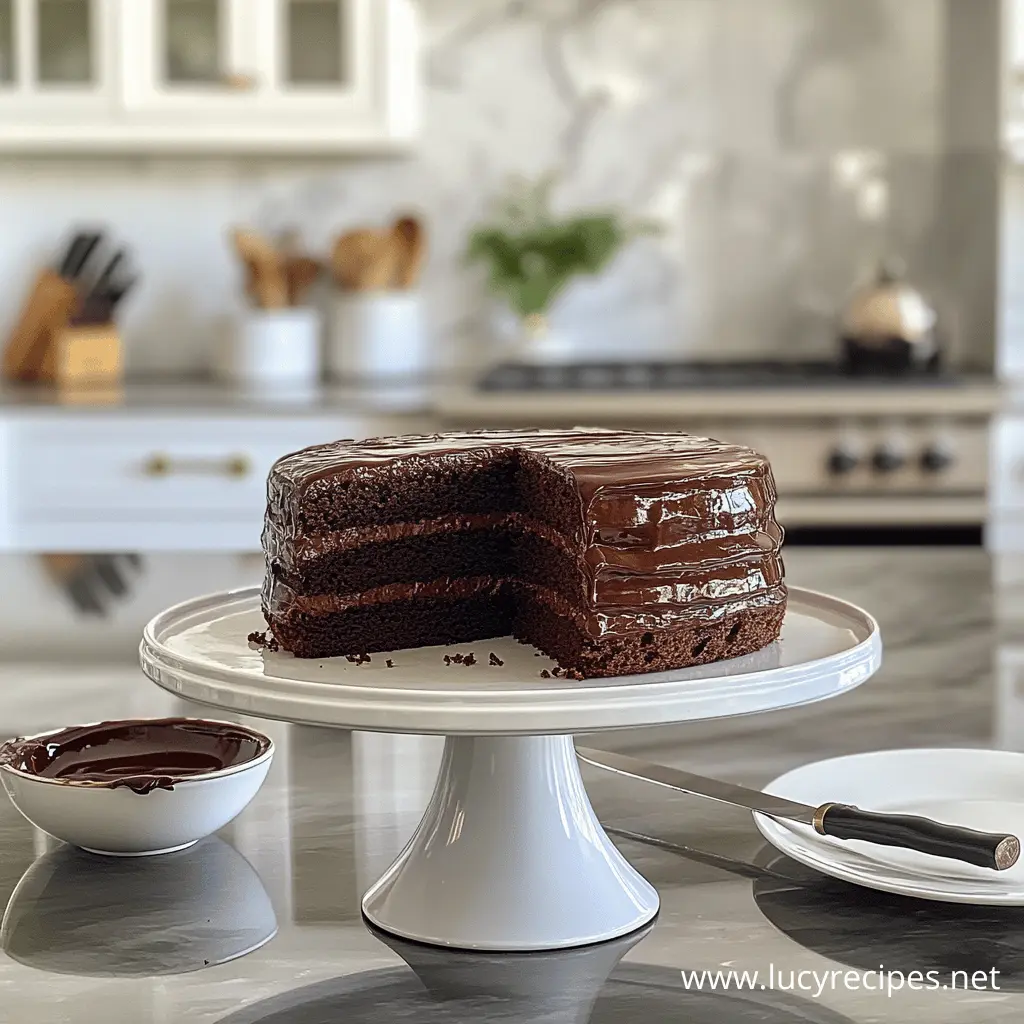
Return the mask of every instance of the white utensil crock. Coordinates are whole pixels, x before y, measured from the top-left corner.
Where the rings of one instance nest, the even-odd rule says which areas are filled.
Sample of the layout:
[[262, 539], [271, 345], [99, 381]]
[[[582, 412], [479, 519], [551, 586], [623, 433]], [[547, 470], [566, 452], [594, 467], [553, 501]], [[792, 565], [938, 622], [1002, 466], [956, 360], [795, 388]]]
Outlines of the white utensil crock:
[[309, 308], [289, 308], [277, 310], [249, 310], [240, 322], [229, 345], [224, 370], [226, 377], [238, 383], [258, 385], [274, 384], [301, 385], [314, 385], [321, 377], [321, 317], [317, 310]]
[[331, 321], [328, 336], [327, 362], [329, 375], [335, 379], [412, 379], [424, 375], [430, 369], [421, 295], [414, 291], [390, 291], [386, 292], [344, 292], [333, 296]]

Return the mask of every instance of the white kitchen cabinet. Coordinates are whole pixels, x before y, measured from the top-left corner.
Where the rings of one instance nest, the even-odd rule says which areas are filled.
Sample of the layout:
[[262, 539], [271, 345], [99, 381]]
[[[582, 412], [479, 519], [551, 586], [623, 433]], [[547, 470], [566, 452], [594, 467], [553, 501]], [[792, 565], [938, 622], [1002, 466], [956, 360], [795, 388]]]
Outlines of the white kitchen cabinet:
[[11, 420], [0, 434], [0, 462], [6, 484], [6, 501], [0, 502], [0, 540], [6, 550], [26, 552], [53, 550], [108, 551], [259, 551], [268, 471], [278, 456], [309, 445], [361, 433], [361, 422], [344, 416], [281, 418], [272, 417], [76, 416], [69, 415]]
[[1004, 99], [1002, 120], [1005, 143], [1012, 156], [1019, 161], [1024, 155], [1024, 0], [1003, 0]]
[[263, 406], [214, 387], [199, 406], [184, 401], [194, 387], [170, 388], [162, 399], [142, 387], [128, 407], [5, 407], [0, 395], [0, 553], [80, 552], [252, 552], [260, 550], [268, 473], [274, 461], [285, 453], [338, 439], [427, 432], [433, 422], [409, 411], [361, 408], [341, 395], [336, 403], [306, 409]]
[[61, 124], [79, 121], [98, 123], [115, 117], [117, 104], [111, 48], [114, 37], [117, 0], [0, 0], [0, 138], [60, 130]]
[[0, 149], [132, 151], [374, 151], [400, 147], [414, 140], [418, 124], [417, 32], [412, 0], [0, 0]]

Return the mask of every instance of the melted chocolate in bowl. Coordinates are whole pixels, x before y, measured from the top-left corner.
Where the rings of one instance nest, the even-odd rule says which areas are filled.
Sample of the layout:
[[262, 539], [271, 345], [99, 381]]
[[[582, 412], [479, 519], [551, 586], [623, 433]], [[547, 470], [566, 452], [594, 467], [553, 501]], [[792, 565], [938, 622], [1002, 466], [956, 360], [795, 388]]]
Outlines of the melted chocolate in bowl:
[[76, 784], [100, 785], [109, 788], [128, 788], [143, 795], [157, 789], [173, 789], [175, 784], [190, 777], [228, 769], [256, 759], [269, 749], [270, 742], [267, 738], [231, 724], [187, 719], [113, 721], [71, 728], [32, 739], [15, 739], [0, 747], [0, 763], [33, 776]]

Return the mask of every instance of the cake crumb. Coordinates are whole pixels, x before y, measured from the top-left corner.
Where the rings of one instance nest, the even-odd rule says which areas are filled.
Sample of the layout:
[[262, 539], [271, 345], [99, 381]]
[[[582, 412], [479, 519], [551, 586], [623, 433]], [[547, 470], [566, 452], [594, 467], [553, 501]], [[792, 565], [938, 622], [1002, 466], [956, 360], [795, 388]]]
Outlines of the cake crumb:
[[471, 666], [476, 664], [476, 660], [475, 655], [471, 652], [464, 657], [462, 664], [466, 666]]
[[267, 631], [254, 631], [248, 635], [247, 639], [250, 645], [255, 648], [260, 648], [272, 652], [280, 651], [280, 643]]
[[571, 679], [581, 681], [586, 678], [583, 673], [576, 669], [566, 670], [565, 671], [564, 675], [566, 679]]
[[448, 655], [444, 655], [443, 660], [445, 665], [450, 666], [452, 663], [452, 658]]
[[385, 663], [387, 668], [390, 669], [394, 667], [394, 663], [392, 659], [386, 659], [386, 663]]
[[551, 674], [547, 669], [543, 669], [540, 674], [541, 678], [548, 679], [552, 678]]
[[495, 666], [500, 667], [504, 665], [504, 662], [493, 652], [489, 652], [489, 666]]
[[353, 664], [359, 665], [371, 662], [371, 657], [365, 653], [361, 653], [359, 654], [354, 654], [346, 655], [346, 659]]

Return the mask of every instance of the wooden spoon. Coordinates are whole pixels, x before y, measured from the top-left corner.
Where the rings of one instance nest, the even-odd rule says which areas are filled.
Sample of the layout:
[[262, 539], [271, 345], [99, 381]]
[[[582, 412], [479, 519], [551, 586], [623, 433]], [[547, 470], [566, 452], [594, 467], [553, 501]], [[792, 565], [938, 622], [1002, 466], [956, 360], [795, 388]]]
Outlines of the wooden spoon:
[[339, 287], [346, 290], [368, 290], [388, 288], [394, 276], [397, 257], [397, 250], [391, 233], [373, 229], [356, 229], [340, 236], [332, 248], [331, 265], [335, 280]]
[[398, 288], [405, 289], [414, 288], [418, 282], [426, 254], [426, 233], [421, 220], [411, 216], [398, 218], [392, 229], [399, 251], [399, 257], [395, 283]]
[[359, 280], [360, 290], [379, 291], [392, 289], [401, 258], [401, 250], [394, 237], [390, 232], [381, 232], [367, 253], [367, 259]]
[[346, 290], [352, 290], [357, 287], [362, 265], [360, 231], [351, 231], [338, 236], [333, 245], [330, 260], [330, 266], [336, 285], [340, 288]]
[[293, 256], [286, 261], [285, 268], [287, 280], [289, 305], [293, 307], [300, 306], [304, 303], [309, 291], [320, 275], [323, 268], [319, 261], [307, 256]]
[[235, 229], [232, 233], [233, 246], [247, 268], [246, 291], [259, 307], [266, 309], [279, 309], [288, 305], [288, 285], [280, 253], [267, 239], [255, 232], [245, 229]]

